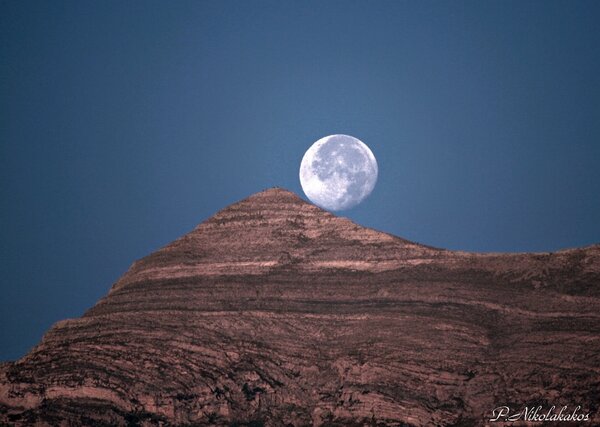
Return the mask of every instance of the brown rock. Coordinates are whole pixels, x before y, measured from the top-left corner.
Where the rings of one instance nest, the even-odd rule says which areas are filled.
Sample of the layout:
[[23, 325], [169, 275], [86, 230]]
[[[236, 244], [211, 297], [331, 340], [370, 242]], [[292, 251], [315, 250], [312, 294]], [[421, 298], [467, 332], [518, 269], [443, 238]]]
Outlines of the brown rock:
[[483, 425], [497, 406], [512, 405], [516, 410], [528, 404], [581, 406], [596, 422], [600, 393], [600, 246], [542, 254], [478, 254], [435, 249], [362, 227], [326, 212], [281, 189], [271, 189], [252, 196], [221, 211], [175, 242], [136, 262], [103, 298], [81, 318], [57, 322], [31, 352], [18, 361], [0, 366], [0, 422], [17, 425], [397, 425]]

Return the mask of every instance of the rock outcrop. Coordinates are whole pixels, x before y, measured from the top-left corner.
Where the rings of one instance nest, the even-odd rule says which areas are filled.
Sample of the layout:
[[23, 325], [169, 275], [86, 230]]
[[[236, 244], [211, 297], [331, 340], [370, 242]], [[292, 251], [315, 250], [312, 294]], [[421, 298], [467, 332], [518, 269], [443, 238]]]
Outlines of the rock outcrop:
[[363, 227], [326, 212], [283, 189], [270, 189], [252, 196], [221, 211], [175, 242], [134, 263], [104, 298], [80, 318], [57, 322], [31, 352], [18, 361], [0, 365], [0, 424], [19, 425], [251, 425], [255, 426], [358, 425], [422, 426], [429, 425], [486, 425], [494, 408], [505, 405], [518, 409], [528, 405], [569, 405], [570, 411], [578, 405], [597, 423], [600, 400], [600, 246], [540, 254], [477, 254], [431, 248]]

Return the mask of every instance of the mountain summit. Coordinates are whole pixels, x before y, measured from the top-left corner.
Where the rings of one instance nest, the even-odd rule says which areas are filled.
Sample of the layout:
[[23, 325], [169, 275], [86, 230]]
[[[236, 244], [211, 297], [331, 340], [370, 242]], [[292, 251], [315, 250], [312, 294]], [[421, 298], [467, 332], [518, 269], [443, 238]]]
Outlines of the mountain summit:
[[361, 226], [309, 204], [291, 192], [276, 188], [257, 193], [220, 211], [181, 238], [133, 264], [102, 299], [80, 318], [57, 322], [32, 351], [18, 361], [0, 365], [0, 423], [12, 425], [246, 425], [251, 426], [362, 425], [485, 425], [496, 407], [507, 406], [518, 412], [526, 406], [568, 406], [571, 414], [577, 405], [596, 422], [600, 393], [600, 246], [541, 254], [477, 254], [430, 248]]
[[251, 196], [222, 210], [187, 234], [164, 248], [135, 263], [127, 274], [114, 286], [113, 291], [123, 288], [133, 281], [138, 282], [142, 279], [156, 280], [166, 276], [170, 279], [201, 276], [263, 275], [273, 270], [285, 268], [304, 271], [337, 268], [376, 272], [395, 267], [401, 259], [414, 262], [424, 257], [429, 257], [437, 251], [379, 232], [359, 226], [347, 219], [338, 217], [303, 200], [292, 192], [278, 188], [272, 188]]

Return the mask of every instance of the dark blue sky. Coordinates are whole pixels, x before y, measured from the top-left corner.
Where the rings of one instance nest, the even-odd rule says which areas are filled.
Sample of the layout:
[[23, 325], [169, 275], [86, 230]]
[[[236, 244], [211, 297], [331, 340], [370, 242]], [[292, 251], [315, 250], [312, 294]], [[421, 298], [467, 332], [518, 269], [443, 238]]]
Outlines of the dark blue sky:
[[600, 242], [600, 1], [475, 1], [285, 2], [20, 1], [0, 1], [0, 283], [0, 360], [21, 357], [56, 320], [78, 316], [97, 301], [133, 261], [172, 241], [224, 206], [275, 184], [302, 194], [297, 172], [303, 153], [314, 141], [328, 134], [345, 133], [358, 137], [370, 146], [379, 162], [379, 181], [372, 195], [360, 207], [341, 213], [359, 223], [434, 246], [473, 251], [548, 251]]

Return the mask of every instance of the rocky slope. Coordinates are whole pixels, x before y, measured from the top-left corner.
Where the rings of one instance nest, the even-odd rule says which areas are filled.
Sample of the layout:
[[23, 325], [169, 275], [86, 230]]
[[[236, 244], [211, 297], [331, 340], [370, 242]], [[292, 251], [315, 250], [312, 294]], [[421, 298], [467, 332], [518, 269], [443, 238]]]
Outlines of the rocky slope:
[[507, 404], [519, 409], [527, 404], [580, 406], [596, 420], [600, 394], [600, 246], [542, 254], [476, 254], [434, 249], [366, 228], [326, 212], [281, 189], [269, 189], [226, 208], [168, 246], [136, 262], [103, 298], [81, 318], [57, 322], [31, 352], [18, 361], [0, 366], [0, 424], [19, 425], [409, 425], [485, 425], [495, 407]]

